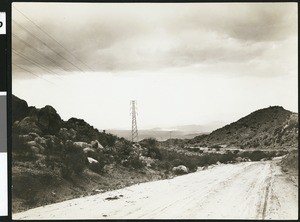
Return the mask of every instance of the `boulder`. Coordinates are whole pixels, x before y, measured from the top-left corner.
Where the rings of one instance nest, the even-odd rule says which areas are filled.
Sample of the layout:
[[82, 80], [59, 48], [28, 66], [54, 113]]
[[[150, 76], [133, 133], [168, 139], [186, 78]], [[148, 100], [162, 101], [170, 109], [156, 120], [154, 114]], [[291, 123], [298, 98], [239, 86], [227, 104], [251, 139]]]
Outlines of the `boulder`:
[[55, 135], [58, 133], [62, 124], [62, 120], [55, 110], [52, 106], [47, 105], [39, 110], [37, 114], [37, 119], [38, 117], [37, 124], [41, 129], [44, 133]]
[[144, 163], [143, 164], [147, 166], [147, 167], [151, 167], [152, 164], [155, 163], [155, 160], [149, 157], [144, 156], [140, 156], [139, 159], [140, 160]]
[[187, 167], [183, 165], [180, 165], [176, 167], [171, 168], [173, 169], [171, 170], [177, 174], [187, 174], [188, 172], [188, 168]]
[[29, 148], [31, 150], [35, 153], [43, 153], [45, 151], [45, 147], [44, 147], [36, 142], [37, 141], [31, 141], [27, 142], [27, 145]]
[[30, 135], [26, 134], [24, 135], [20, 135], [18, 136], [19, 140], [19, 141], [26, 142], [32, 141], [33, 139]]
[[91, 142], [91, 147], [94, 148], [99, 149], [103, 149], [103, 147], [99, 142], [98, 140], [95, 140]]
[[36, 137], [34, 140], [35, 142], [44, 147], [48, 146], [47, 145], [46, 139], [42, 137]]
[[87, 148], [91, 148], [91, 145], [85, 142], [73, 142], [73, 144], [74, 146], [82, 148], [82, 149]]
[[234, 160], [236, 160], [236, 162], [242, 162], [243, 160], [243, 158], [242, 157], [238, 157]]
[[38, 147], [34, 146], [30, 146], [29, 148], [32, 153], [37, 154], [41, 151], [40, 150]]
[[59, 132], [59, 136], [64, 140], [74, 140], [76, 136], [76, 131], [73, 129], [61, 128]]
[[84, 148], [83, 151], [85, 154], [92, 152], [93, 153], [96, 151], [92, 148], [86, 147], [88, 148]]
[[77, 131], [72, 128], [68, 130], [68, 134], [70, 139], [74, 140], [75, 139], [77, 135]]
[[32, 132], [31, 131], [28, 135], [32, 137], [34, 140], [36, 137], [40, 137], [39, 134]]
[[63, 145], [60, 139], [57, 137], [53, 135], [46, 135], [41, 138], [44, 138], [47, 145], [47, 148], [50, 150], [56, 150], [62, 148]]
[[15, 132], [22, 134], [36, 133], [40, 135], [42, 133], [41, 129], [37, 126], [36, 122], [30, 117], [26, 117], [20, 121], [16, 127]]
[[94, 163], [98, 163], [98, 161], [90, 157], [87, 157], [88, 161], [90, 164]]
[[69, 129], [73, 129], [77, 132], [76, 135], [76, 140], [79, 141], [89, 142], [93, 140], [95, 140], [99, 138], [99, 131], [92, 126], [87, 123], [82, 119], [72, 118], [71, 117], [68, 121], [63, 123], [64, 127]]

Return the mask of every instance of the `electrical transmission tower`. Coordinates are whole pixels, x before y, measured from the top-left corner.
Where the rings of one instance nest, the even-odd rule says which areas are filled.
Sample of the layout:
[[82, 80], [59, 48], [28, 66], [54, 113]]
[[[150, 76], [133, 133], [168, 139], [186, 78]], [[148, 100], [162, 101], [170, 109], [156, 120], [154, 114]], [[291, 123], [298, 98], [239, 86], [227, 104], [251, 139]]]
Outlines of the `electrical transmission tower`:
[[136, 104], [137, 104], [135, 100], [131, 100], [130, 106], [131, 108], [132, 124], [132, 142], [134, 143], [138, 143], [138, 135], [137, 122], [136, 117], [137, 113], [136, 108]]

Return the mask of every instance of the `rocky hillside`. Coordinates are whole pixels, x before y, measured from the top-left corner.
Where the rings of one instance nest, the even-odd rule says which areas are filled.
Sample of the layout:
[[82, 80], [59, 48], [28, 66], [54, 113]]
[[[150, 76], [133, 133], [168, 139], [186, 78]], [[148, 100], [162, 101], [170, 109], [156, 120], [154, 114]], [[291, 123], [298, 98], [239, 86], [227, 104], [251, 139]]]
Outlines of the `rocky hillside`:
[[298, 113], [293, 113], [279, 106], [272, 106], [267, 108], [258, 110], [237, 121], [223, 127], [212, 132], [211, 134], [207, 135], [198, 136], [188, 142], [191, 144], [205, 147], [208, 146], [215, 146], [222, 145], [241, 148], [298, 148]]
[[212, 153], [194, 153], [178, 152], [177, 147], [184, 148], [187, 144], [214, 145], [222, 144], [238, 146], [247, 142], [249, 147], [258, 140], [261, 145], [268, 141], [272, 146], [276, 144], [282, 146], [295, 146], [297, 138], [297, 128], [298, 124], [297, 115], [278, 107], [274, 107], [258, 111], [230, 125], [215, 131], [209, 135], [198, 136], [191, 140], [172, 139], [164, 142], [159, 142], [152, 138], [145, 139], [138, 144], [134, 144], [127, 140], [105, 132], [100, 132], [82, 119], [72, 118], [66, 121], [62, 120], [56, 110], [49, 105], [42, 108], [38, 108], [28, 105], [26, 101], [12, 96], [12, 119], [13, 123], [12, 136], [12, 196], [13, 212], [23, 211], [30, 208], [74, 198], [83, 195], [89, 195], [109, 190], [116, 189], [136, 183], [172, 177], [178, 174], [194, 172], [200, 167], [206, 167], [211, 164], [222, 163], [230, 163], [244, 161], [256, 161], [282, 155], [287, 153], [276, 151], [256, 151]]
[[102, 192], [111, 189], [115, 189], [135, 183], [158, 179], [165, 176], [158, 171], [153, 170], [146, 167], [151, 163], [155, 162], [155, 158], [150, 158], [150, 153], [148, 149], [139, 147], [124, 139], [108, 133], [101, 132], [81, 119], [71, 118], [66, 121], [62, 120], [54, 108], [48, 105], [42, 108], [37, 108], [32, 106], [28, 106], [27, 102], [15, 96], [12, 96], [12, 119], [13, 123], [12, 136], [12, 157], [13, 211], [15, 212], [38, 206], [76, 197], [79, 195], [88, 195], [97, 192]]

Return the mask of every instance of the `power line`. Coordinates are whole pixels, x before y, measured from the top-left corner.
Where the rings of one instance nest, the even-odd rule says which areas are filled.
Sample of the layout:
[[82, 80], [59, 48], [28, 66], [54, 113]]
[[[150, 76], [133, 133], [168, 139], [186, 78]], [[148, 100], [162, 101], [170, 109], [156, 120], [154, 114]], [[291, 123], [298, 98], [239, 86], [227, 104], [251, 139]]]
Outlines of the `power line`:
[[47, 43], [46, 43], [42, 40], [36, 36], [32, 34], [29, 30], [19, 24], [14, 20], [12, 21], [19, 27], [24, 30], [28, 33], [34, 38], [45, 46], [57, 55], [68, 62], [69, 63], [76, 68], [78, 68], [77, 66], [66, 58], [64, 57], [60, 54], [54, 50], [50, 47], [49, 47]]
[[38, 50], [31, 45], [26, 42], [16, 35], [14, 34], [11, 35], [16, 38], [24, 44], [36, 52], [40, 55], [46, 58], [59, 67], [63, 70], [66, 71], [71, 71], [68, 69], [64, 69], [66, 68], [61, 67], [61, 65], [56, 62], [56, 61], [49, 57], [45, 55], [44, 55]]
[[[56, 84], [40, 76], [36, 74], [35, 74], [27, 69], [24, 68], [20, 66], [15, 63], [11, 63], [15, 66], [16, 66], [21, 69], [33, 75], [46, 81], [54, 85], [56, 85]], [[71, 89], [65, 88], [64, 89], [64, 90], [68, 90], [66, 91], [73, 93], [69, 90]], [[68, 87], [69, 85], [68, 84], [64, 85]], [[59, 79], [63, 80], [60, 78], [59, 78]]]
[[15, 66], [16, 66], [21, 69], [39, 78], [44, 80], [45, 81], [49, 82], [51, 84], [55, 84], [50, 81], [36, 74], [35, 74], [27, 69], [24, 68], [14, 63], [11, 63]]
[[56, 77], [61, 79], [57, 74], [50, 70], [46, 67], [44, 65], [40, 64], [37, 62], [28, 58], [28, 56], [26, 59], [26, 57], [23, 53], [19, 52], [13, 48], [12, 47], [13, 53], [14, 53], [22, 58], [27, 61], [34, 65], [36, 65], [47, 72], [51, 74], [57, 75], [56, 76]]
[[[59, 45], [66, 51], [76, 59], [79, 61], [91, 70], [93, 71], [93, 69], [91, 68], [86, 64], [79, 59], [71, 52], [67, 49], [53, 37], [45, 31], [34, 22], [18, 9], [17, 8], [13, 6], [14, 10], [15, 9], [27, 19], [33, 24], [41, 31], [54, 41]], [[84, 72], [83, 70], [77, 67], [77, 68], [83, 72]]]

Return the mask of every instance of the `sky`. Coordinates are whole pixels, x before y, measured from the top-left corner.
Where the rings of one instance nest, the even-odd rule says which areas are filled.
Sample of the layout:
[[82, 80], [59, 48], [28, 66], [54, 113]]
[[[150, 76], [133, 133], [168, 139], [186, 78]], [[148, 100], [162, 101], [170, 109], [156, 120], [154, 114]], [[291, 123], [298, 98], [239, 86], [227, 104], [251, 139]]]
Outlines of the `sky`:
[[13, 94], [27, 101], [29, 105], [40, 108], [46, 105], [52, 105], [64, 120], [74, 117], [83, 119], [100, 130], [105, 129], [131, 129], [130, 100], [137, 100], [137, 124], [139, 129], [162, 128], [184, 125], [204, 125], [217, 122], [228, 124], [258, 109], [278, 105], [296, 113], [298, 109], [298, 28], [298, 18], [297, 3], [135, 3], [13, 3], [12, 14], [12, 60], [13, 64], [12, 81]]

